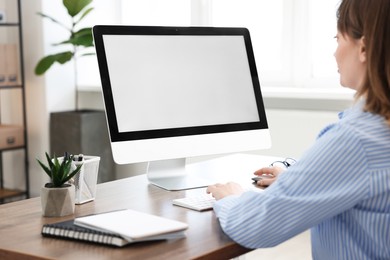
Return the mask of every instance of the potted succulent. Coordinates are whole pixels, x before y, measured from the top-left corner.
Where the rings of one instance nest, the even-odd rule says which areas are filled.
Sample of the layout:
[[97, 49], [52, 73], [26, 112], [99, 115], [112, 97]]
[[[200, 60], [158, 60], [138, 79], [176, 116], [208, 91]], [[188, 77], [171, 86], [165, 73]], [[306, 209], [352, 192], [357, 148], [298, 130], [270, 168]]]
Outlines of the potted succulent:
[[68, 182], [80, 171], [82, 164], [72, 168], [73, 155], [69, 155], [66, 153], [63, 158], [57, 158], [55, 155], [52, 160], [46, 152], [47, 165], [43, 164], [38, 158], [37, 161], [44, 171], [50, 178], [50, 182], [46, 183], [41, 190], [41, 203], [43, 216], [50, 217], [59, 217], [69, 215], [74, 213], [75, 205], [75, 186]]

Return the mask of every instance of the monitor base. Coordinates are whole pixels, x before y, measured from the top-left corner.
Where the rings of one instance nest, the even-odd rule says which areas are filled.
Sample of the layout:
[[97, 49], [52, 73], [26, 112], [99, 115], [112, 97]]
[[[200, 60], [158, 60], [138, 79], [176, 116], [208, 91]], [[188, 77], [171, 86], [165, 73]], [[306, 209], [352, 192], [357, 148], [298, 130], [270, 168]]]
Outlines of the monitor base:
[[182, 159], [176, 159], [157, 161], [149, 162], [147, 172], [147, 177], [150, 183], [166, 190], [173, 191], [193, 189], [205, 187], [209, 185], [214, 184], [213, 180], [198, 177], [186, 171], [186, 161], [183, 157]]

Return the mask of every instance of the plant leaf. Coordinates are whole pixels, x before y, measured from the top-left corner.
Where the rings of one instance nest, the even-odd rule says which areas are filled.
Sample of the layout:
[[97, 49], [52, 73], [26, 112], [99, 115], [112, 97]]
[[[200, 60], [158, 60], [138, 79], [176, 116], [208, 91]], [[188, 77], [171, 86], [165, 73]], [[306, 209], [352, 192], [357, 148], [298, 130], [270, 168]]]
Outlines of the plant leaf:
[[71, 31], [67, 26], [57, 20], [50, 16], [42, 13], [40, 12], [37, 13], [37, 14], [44, 18], [46, 18], [59, 25], [69, 31]]
[[93, 52], [91, 53], [85, 53], [79, 56], [86, 56], [95, 55], [97, 54]]
[[35, 68], [35, 74], [37, 75], [41, 75], [43, 74], [56, 62], [63, 64], [71, 60], [73, 56], [73, 53], [69, 51], [65, 52], [64, 52], [52, 55], [49, 55], [41, 59], [38, 63]]
[[93, 46], [93, 42], [92, 29], [90, 28], [83, 28], [73, 34], [70, 39], [62, 42], [56, 45], [65, 44], [70, 44], [78, 46], [91, 47]]
[[63, 4], [66, 8], [70, 16], [74, 17], [75, 16], [88, 5], [93, 1], [91, 0], [63, 0]]
[[66, 171], [67, 169], [66, 165], [67, 165], [68, 160], [65, 160], [65, 158], [61, 163], [57, 174], [57, 178], [58, 176], [57, 181], [58, 181], [57, 186], [61, 186], [63, 184], [63, 180], [65, 177], [67, 173]]
[[54, 166], [54, 165], [48, 153], [46, 152], [45, 154], [48, 164], [51, 170]]
[[61, 182], [61, 178], [60, 173], [61, 175], [62, 162], [61, 164], [56, 156], [55, 155], [53, 159], [54, 163], [54, 166], [52, 170], [52, 182], [55, 187], [59, 187]]
[[38, 159], [36, 159], [46, 174], [51, 178], [51, 172], [49, 168], [45, 165]]
[[86, 17], [94, 8], [92, 7], [90, 8], [89, 8], [83, 12], [79, 19], [75, 22], [75, 25], [79, 23], [80, 21], [84, 19], [84, 17]]
[[81, 170], [82, 164], [80, 165], [78, 165], [75, 170], [68, 174], [68, 176], [64, 179], [64, 183], [68, 182], [71, 178], [72, 178]]
[[71, 170], [72, 163], [73, 159], [73, 156], [70, 156], [65, 162], [64, 171], [62, 175], [62, 176], [61, 180], [63, 184], [64, 183], [68, 180], [66, 180], [68, 175], [70, 174]]

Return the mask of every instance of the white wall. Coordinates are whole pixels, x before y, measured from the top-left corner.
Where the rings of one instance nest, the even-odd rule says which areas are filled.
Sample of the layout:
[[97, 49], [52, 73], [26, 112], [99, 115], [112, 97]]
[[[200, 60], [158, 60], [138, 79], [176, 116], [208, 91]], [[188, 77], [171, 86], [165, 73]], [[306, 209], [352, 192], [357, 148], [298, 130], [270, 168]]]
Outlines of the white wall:
[[307, 149], [314, 143], [317, 136], [321, 129], [327, 125], [337, 120], [337, 113], [333, 111], [298, 110], [271, 109], [267, 109], [267, 117], [271, 134], [272, 142], [272, 149], [260, 153], [266, 155], [270, 155], [274, 156], [299, 158], [303, 153]]
[[37, 196], [45, 178], [44, 174], [36, 163], [35, 158], [42, 158], [45, 151], [48, 151], [49, 145], [48, 117], [47, 102], [47, 95], [45, 85], [45, 78], [35, 76], [34, 72], [34, 68], [39, 59], [42, 57], [44, 52], [42, 20], [36, 13], [41, 11], [41, 1], [34, 0], [32, 1], [23, 1], [22, 7], [23, 31], [24, 43], [23, 47], [24, 49], [26, 94], [28, 138], [29, 172], [30, 174], [30, 188], [32, 192], [31, 196]]

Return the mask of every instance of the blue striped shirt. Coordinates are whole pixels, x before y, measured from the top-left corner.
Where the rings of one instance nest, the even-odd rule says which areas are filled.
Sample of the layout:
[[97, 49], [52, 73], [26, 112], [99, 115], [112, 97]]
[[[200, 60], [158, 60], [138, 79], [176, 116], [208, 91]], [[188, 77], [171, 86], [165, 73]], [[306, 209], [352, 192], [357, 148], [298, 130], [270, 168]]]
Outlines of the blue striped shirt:
[[368, 112], [363, 112], [362, 103], [357, 104], [340, 114], [340, 120], [321, 131], [314, 145], [302, 156], [298, 162], [287, 170], [269, 187], [262, 193], [250, 191], [244, 193], [240, 196], [229, 196], [216, 202], [214, 209], [224, 232], [241, 245], [250, 248], [272, 247], [306, 230], [311, 228], [312, 254], [314, 259], [390, 259], [390, 128], [382, 117]]

